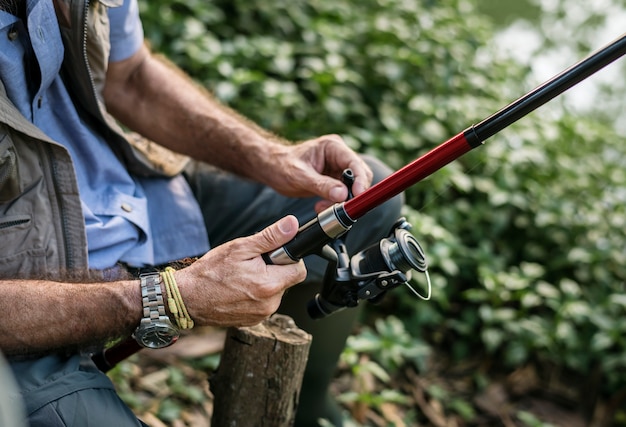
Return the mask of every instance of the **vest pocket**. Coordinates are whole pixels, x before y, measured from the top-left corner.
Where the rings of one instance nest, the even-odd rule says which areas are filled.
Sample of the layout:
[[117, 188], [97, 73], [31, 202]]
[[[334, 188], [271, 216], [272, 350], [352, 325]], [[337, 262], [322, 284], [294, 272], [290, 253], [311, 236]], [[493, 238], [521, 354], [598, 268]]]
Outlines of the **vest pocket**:
[[23, 242], [29, 239], [27, 237], [30, 233], [37, 232], [33, 229], [33, 222], [31, 216], [23, 214], [17, 214], [0, 217], [0, 235], [4, 244], [0, 248], [0, 278], [17, 278], [41, 277], [47, 272], [46, 249], [37, 247], [25, 248]]
[[3, 134], [0, 134], [0, 203], [4, 203], [15, 199], [20, 193], [18, 166], [15, 148], [7, 133]]
[[32, 249], [26, 251], [20, 252], [5, 256], [0, 256], [0, 279], [17, 278], [40, 278], [45, 276], [47, 272], [46, 250], [42, 249]]
[[0, 217], [0, 231], [9, 231], [13, 229], [19, 229], [28, 226], [31, 221], [30, 216], [24, 215], [16, 215], [12, 216]]

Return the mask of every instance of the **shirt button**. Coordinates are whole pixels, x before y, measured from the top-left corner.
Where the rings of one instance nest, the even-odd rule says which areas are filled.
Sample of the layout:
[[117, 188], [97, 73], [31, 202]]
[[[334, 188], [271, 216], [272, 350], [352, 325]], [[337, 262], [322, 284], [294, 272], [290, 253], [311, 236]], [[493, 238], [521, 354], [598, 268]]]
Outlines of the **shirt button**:
[[128, 213], [132, 212], [132, 206], [130, 204], [126, 203], [122, 203], [121, 205], [121, 209]]
[[18, 31], [16, 27], [14, 26], [12, 27], [11, 27], [7, 34], [9, 40], [11, 41], [15, 41], [18, 37]]

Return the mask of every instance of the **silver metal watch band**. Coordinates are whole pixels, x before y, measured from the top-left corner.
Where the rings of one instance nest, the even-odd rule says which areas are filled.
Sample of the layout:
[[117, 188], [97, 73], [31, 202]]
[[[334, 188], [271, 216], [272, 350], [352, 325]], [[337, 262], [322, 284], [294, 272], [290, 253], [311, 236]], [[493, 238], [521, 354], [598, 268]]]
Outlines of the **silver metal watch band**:
[[143, 307], [143, 317], [142, 322], [146, 321], [157, 320], [163, 316], [167, 316], [166, 314], [163, 296], [161, 286], [161, 277], [159, 273], [150, 273], [140, 276]]

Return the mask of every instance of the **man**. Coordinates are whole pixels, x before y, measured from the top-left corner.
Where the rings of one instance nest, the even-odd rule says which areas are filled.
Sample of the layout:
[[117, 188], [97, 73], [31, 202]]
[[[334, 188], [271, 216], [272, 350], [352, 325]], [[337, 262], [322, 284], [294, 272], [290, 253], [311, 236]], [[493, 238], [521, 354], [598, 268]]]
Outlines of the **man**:
[[[184, 312], [195, 325], [233, 326], [257, 324], [278, 309], [293, 316], [300, 327], [314, 335], [301, 398], [297, 425], [315, 425], [319, 416], [341, 424], [326, 393], [337, 360], [358, 310], [346, 310], [318, 323], [305, 316], [305, 304], [319, 289], [325, 264], [316, 258], [287, 265], [266, 265], [260, 257], [294, 238], [298, 225], [326, 206], [345, 200], [348, 191], [338, 178], [346, 167], [357, 176], [352, 189], [356, 196], [388, 172], [380, 163], [357, 156], [336, 135], [324, 136], [297, 144], [286, 143], [218, 104], [169, 64], [153, 55], [144, 45], [136, 0], [0, 0], [0, 227], [3, 243], [0, 252], [0, 350], [10, 359], [31, 426], [137, 426], [141, 424], [117, 396], [108, 378], [95, 367], [88, 354], [112, 338], [135, 335], [151, 348], [170, 344], [175, 337], [149, 333], [159, 321], [175, 336], [176, 313]], [[352, 253], [383, 237], [399, 214], [401, 200], [397, 198], [360, 220], [346, 241]], [[161, 271], [138, 278], [130, 275], [148, 267], [161, 266], [185, 257], [199, 257], [194, 263], [169, 275]], [[167, 279], [180, 291], [179, 305], [168, 306], [164, 301], [176, 294]], [[118, 122], [134, 133], [125, 133]]]

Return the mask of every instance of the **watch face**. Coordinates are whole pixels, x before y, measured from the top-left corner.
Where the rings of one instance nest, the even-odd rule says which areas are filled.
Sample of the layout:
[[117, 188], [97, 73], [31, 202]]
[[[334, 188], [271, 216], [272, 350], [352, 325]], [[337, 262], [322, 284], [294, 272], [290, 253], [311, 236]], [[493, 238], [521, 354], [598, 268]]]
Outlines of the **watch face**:
[[140, 328], [135, 334], [136, 339], [145, 347], [154, 349], [166, 347], [174, 343], [179, 338], [179, 333], [177, 329], [171, 325], [161, 322], [155, 322]]

